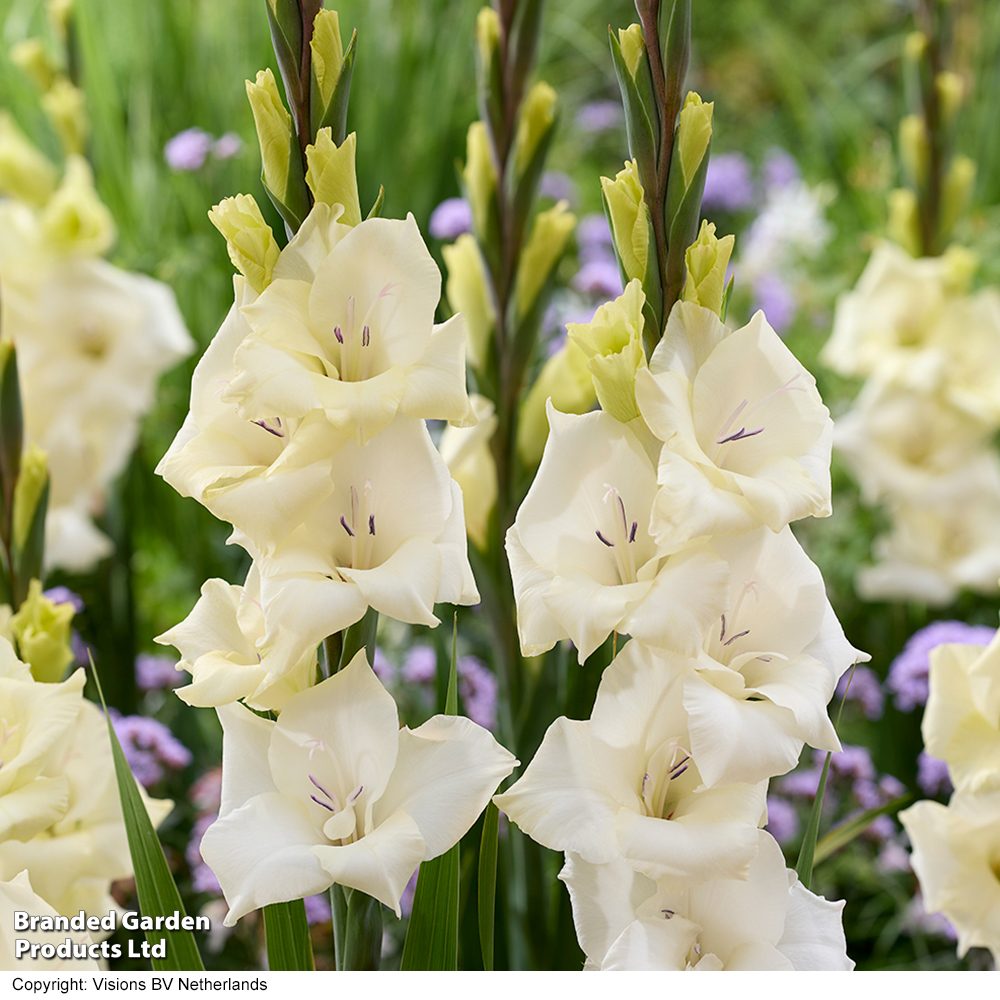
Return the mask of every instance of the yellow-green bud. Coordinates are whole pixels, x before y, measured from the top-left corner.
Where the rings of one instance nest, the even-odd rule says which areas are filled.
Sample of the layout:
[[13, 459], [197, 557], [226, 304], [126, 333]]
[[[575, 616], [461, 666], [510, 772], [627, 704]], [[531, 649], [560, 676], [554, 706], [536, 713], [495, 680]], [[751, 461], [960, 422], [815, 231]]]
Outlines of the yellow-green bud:
[[356, 174], [356, 133], [351, 133], [338, 148], [333, 140], [331, 127], [319, 130], [314, 144], [306, 147], [307, 166], [306, 181], [316, 201], [329, 205], [340, 204], [345, 208], [338, 222], [353, 227], [361, 222], [361, 213]]
[[29, 38], [19, 42], [12, 47], [10, 54], [11, 60], [27, 74], [41, 93], [47, 92], [54, 82], [56, 70], [41, 40], [37, 38]]
[[455, 243], [441, 248], [448, 274], [446, 288], [448, 301], [454, 311], [462, 314], [466, 321], [468, 359], [473, 368], [479, 371], [483, 369], [491, 336], [495, 323], [495, 313], [486, 282], [486, 275], [481, 255], [477, 243], [471, 234], [461, 234]]
[[941, 256], [945, 266], [945, 286], [949, 294], [962, 297], [968, 293], [974, 277], [980, 266], [980, 259], [978, 255], [968, 248], [953, 244], [948, 247]]
[[35, 680], [42, 683], [57, 683], [63, 680], [66, 669], [74, 659], [70, 643], [71, 635], [71, 623], [74, 613], [73, 605], [66, 603], [56, 604], [43, 594], [40, 580], [31, 579], [27, 597], [16, 614], [10, 618], [8, 625], [16, 641], [21, 659], [27, 663]]
[[921, 239], [918, 203], [914, 193], [911, 189], [899, 188], [891, 191], [888, 196], [889, 212], [887, 231], [890, 238], [914, 257], [921, 256]]
[[736, 237], [730, 234], [720, 239], [715, 236], [716, 226], [703, 219], [697, 241], [688, 248], [685, 255], [687, 277], [682, 294], [682, 299], [700, 304], [721, 316], [722, 305], [725, 292], [726, 272]]
[[623, 59], [631, 76], [635, 79], [640, 60], [646, 51], [646, 47], [641, 25], [638, 23], [634, 23], [625, 29], [619, 29], [619, 43]]
[[492, 201], [496, 192], [497, 174], [485, 124], [481, 121], [475, 121], [470, 125], [467, 135], [467, 151], [466, 162], [463, 174], [477, 233], [481, 237], [485, 236]]
[[278, 245], [253, 196], [240, 194], [225, 199], [208, 212], [208, 218], [226, 239], [229, 256], [233, 264], [246, 278], [250, 286], [259, 294], [271, 281], [273, 269], [280, 252]]
[[975, 182], [977, 170], [975, 162], [965, 155], [955, 155], [944, 177], [941, 200], [941, 232], [945, 237], [965, 211], [970, 202]]
[[63, 180], [41, 214], [41, 227], [47, 242], [53, 249], [85, 255], [100, 255], [110, 247], [115, 237], [114, 221], [108, 209], [100, 200], [94, 187], [92, 171], [84, 157], [73, 155], [68, 158]]
[[685, 189], [690, 185], [704, 157], [712, 135], [712, 123], [714, 102], [705, 103], [696, 92], [690, 91], [687, 96], [680, 114], [676, 141], [679, 147], [679, 160]]
[[85, 110], [83, 93], [66, 78], [58, 78], [41, 99], [41, 103], [57, 134], [67, 154], [83, 153], [88, 129], [88, 121]]
[[929, 161], [929, 141], [923, 116], [912, 114], [906, 116], [900, 121], [899, 132], [900, 155], [904, 168], [912, 179], [920, 186], [926, 181]]
[[75, 4], [75, 0], [47, 0], [46, 4], [49, 21], [54, 31], [64, 39], [67, 32], [68, 21]]
[[329, 104], [341, 72], [344, 52], [337, 10], [320, 9], [313, 23], [313, 32], [310, 43], [313, 71], [319, 86], [321, 100], [324, 107]]
[[261, 150], [264, 182], [271, 192], [280, 200], [284, 199], [288, 184], [292, 131], [292, 120], [281, 100], [272, 71], [267, 69], [258, 72], [254, 82], [246, 81], [247, 94], [251, 105]]
[[548, 434], [548, 422], [545, 401], [551, 397], [554, 407], [564, 413], [582, 414], [593, 408], [596, 398], [593, 380], [588, 367], [588, 358], [578, 344], [568, 339], [563, 347], [547, 361], [525, 397], [520, 409], [517, 436], [517, 450], [526, 466], [533, 466], [540, 461]]
[[552, 126], [555, 119], [556, 93], [551, 86], [543, 81], [538, 81], [530, 90], [521, 107], [515, 142], [515, 168], [518, 176], [523, 175], [535, 154], [543, 137]]
[[546, 281], [562, 255], [569, 237], [576, 225], [576, 216], [568, 210], [568, 201], [560, 201], [553, 207], [537, 214], [519, 263], [515, 285], [515, 293], [518, 317], [524, 317], [529, 313]]
[[644, 193], [639, 178], [636, 160], [626, 161], [624, 170], [618, 172], [613, 181], [601, 176], [602, 189], [611, 219], [611, 225], [618, 254], [627, 277], [645, 279], [649, 246], [649, 225], [644, 200]]
[[15, 551], [22, 550], [26, 543], [40, 498], [49, 478], [46, 452], [31, 443], [22, 454], [19, 475], [15, 486], [13, 502], [12, 535]]
[[589, 324], [567, 324], [568, 338], [579, 346], [588, 359], [587, 368], [592, 376], [597, 397], [603, 410], [626, 424], [640, 415], [635, 396], [635, 379], [637, 370], [647, 364], [642, 344], [643, 320], [642, 310], [645, 300], [640, 281], [634, 278], [618, 298], [599, 307]]
[[500, 29], [499, 17], [493, 7], [483, 7], [478, 13], [476, 23], [476, 38], [480, 58], [483, 66], [488, 66], [492, 57], [499, 47]]
[[959, 74], [948, 71], [943, 71], [938, 74], [935, 80], [935, 85], [939, 102], [941, 119], [947, 126], [953, 123], [962, 104], [965, 94], [965, 83]]
[[928, 46], [928, 38], [922, 31], [914, 31], [906, 37], [904, 45], [904, 58], [912, 63], [916, 63], [923, 58]]
[[6, 111], [0, 111], [0, 194], [8, 194], [25, 201], [38, 205], [44, 204], [51, 196], [56, 184], [56, 169], [41, 152], [30, 143]]

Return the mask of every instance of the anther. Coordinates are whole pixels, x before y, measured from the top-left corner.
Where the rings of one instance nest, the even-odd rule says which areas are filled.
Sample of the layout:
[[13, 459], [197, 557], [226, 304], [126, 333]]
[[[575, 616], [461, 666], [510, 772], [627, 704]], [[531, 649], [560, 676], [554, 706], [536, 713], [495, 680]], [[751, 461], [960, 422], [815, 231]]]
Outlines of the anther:
[[334, 327], [334, 333], [337, 340], [340, 344], [344, 344], [344, 339], [342, 333], [340, 325], [339, 324]]
[[598, 538], [605, 546], [610, 547], [614, 547], [614, 543], [606, 539], [598, 529], [595, 533]]
[[369, 534], [373, 536], [375, 535], [375, 519], [374, 514], [369, 516]]
[[748, 635], [750, 630], [748, 629], [738, 633], [734, 635], [723, 644], [727, 646], [736, 640], [744, 636]]
[[350, 537], [354, 537], [354, 532], [351, 528], [347, 523], [345, 517], [342, 515], [340, 519], [340, 523], [344, 529]]

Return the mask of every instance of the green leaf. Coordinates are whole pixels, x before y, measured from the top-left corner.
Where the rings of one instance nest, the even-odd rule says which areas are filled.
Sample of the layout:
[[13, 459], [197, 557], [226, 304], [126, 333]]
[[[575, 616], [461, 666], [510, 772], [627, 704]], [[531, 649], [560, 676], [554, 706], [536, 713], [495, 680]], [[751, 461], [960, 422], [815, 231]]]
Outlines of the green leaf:
[[346, 938], [344, 952], [344, 971], [374, 971], [379, 969], [380, 965], [383, 932], [382, 927], [382, 906], [381, 902], [358, 890], [351, 890], [348, 901], [346, 923]]
[[828, 751], [822, 770], [819, 784], [810, 814], [796, 866], [796, 872], [800, 881], [806, 889], [810, 888], [815, 856], [816, 846], [828, 774], [832, 753]]
[[720, 318], [722, 322], [725, 322], [728, 311], [731, 295], [734, 287], [735, 275], [730, 278], [730, 279], [723, 296], [720, 311]]
[[335, 955], [335, 966], [337, 971], [344, 971], [345, 965], [345, 954], [348, 905], [347, 900], [347, 891], [341, 884], [335, 883], [330, 887], [330, 895]]
[[499, 809], [492, 800], [486, 808], [479, 858], [478, 883], [478, 901], [479, 933], [484, 967], [485, 971], [494, 971], [494, 927], [495, 921]]
[[913, 798], [912, 794], [908, 793], [891, 800], [883, 805], [867, 810], [852, 818], [847, 819], [828, 831], [816, 844], [813, 861], [814, 866], [845, 846], [866, 830], [876, 818], [882, 815], [894, 815]]
[[0, 343], [0, 505], [0, 535], [5, 545], [9, 543], [12, 525], [14, 489], [20, 472], [24, 433], [23, 418], [16, 353], [13, 343], [9, 342]]
[[378, 620], [378, 612], [370, 606], [362, 619], [352, 625], [343, 632], [343, 641], [338, 670], [342, 669], [348, 665], [354, 657], [362, 648], [366, 649], [368, 661], [370, 665], [374, 662], [374, 658]]
[[[118, 740], [109, 716], [107, 722], [124, 820], [135, 877], [140, 909], [144, 916], [172, 916], [175, 912], [182, 918], [186, 913], [163, 852], [135, 780]], [[165, 956], [151, 958], [153, 972], [205, 971], [192, 931], [183, 930], [146, 931], [146, 940], [153, 946], [165, 941]], [[91, 668], [106, 715], [107, 710], [96, 669], [91, 660]]]
[[271, 971], [313, 971], [315, 967], [304, 901], [300, 900], [263, 906], [263, 912], [268, 960], [268, 966]]
[[[456, 845], [439, 857], [421, 864], [401, 962], [401, 971], [457, 971], [458, 951], [460, 859], [460, 844]], [[444, 714], [457, 715], [457, 610], [454, 614], [452, 656]]]
[[380, 218], [383, 210], [384, 194], [384, 186], [380, 184], [379, 192], [375, 201], [371, 209], [366, 218], [368, 219], [375, 218]]

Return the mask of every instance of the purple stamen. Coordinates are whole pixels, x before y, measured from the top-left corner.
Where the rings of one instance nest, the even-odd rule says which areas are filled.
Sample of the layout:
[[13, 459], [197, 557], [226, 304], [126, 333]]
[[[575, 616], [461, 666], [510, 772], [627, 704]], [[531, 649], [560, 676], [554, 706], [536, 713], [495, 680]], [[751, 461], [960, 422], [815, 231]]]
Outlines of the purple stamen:
[[637, 522], [633, 520], [629, 537], [629, 543], [633, 543], [635, 540], [637, 529]]
[[595, 533], [598, 538], [605, 546], [610, 547], [614, 547], [614, 543], [606, 539], [598, 529]]
[[667, 909], [660, 910], [668, 921], [670, 919], [675, 915], [675, 911]]
[[727, 437], [717, 440], [716, 444], [721, 446], [723, 444], [748, 438], [759, 434], [763, 432], [765, 428], [763, 427], [748, 432], [744, 427], [735, 433]]
[[670, 776], [672, 780], [679, 778], [688, 769], [689, 765], [685, 763], [683, 767], [679, 771], [671, 772]]
[[253, 423], [261, 427], [269, 433], [282, 439], [284, 436], [280, 429], [281, 425], [280, 418], [275, 418], [278, 429], [270, 427], [265, 420], [251, 421]]
[[736, 640], [748, 634], [750, 630], [748, 629], [738, 633], [725, 642], [724, 645], [727, 646]]
[[642, 795], [645, 796], [647, 785], [649, 781], [650, 776], [647, 772], [643, 777], [642, 788]]
[[[682, 771], [677, 771], [677, 769], [682, 767], [686, 762], [690, 760], [690, 755], [686, 755], [683, 759], [673, 766], [669, 772], [671, 777], [678, 776], [674, 773], [677, 772], [677, 774], [682, 773]], [[684, 770], [687, 770], [685, 765]]]
[[370, 338], [370, 330], [367, 324], [363, 326], [362, 339], [362, 346], [365, 347], [369, 346]]
[[314, 795], [310, 795], [310, 798], [317, 804], [329, 811], [334, 812], [333, 808], [325, 803], [321, 801]]
[[364, 785], [359, 785], [357, 789], [349, 796], [348, 800], [348, 804], [353, 805], [357, 800], [363, 790]]
[[721, 614], [721, 628], [719, 640], [720, 642], [724, 639], [726, 631], [726, 621], [725, 614]]
[[344, 516], [342, 515], [340, 519], [340, 523], [344, 529], [350, 537], [354, 537], [354, 532], [348, 525]]
[[340, 325], [339, 324], [334, 327], [334, 333], [337, 340], [341, 345], [344, 341]]
[[310, 782], [331, 801], [333, 801], [333, 796], [331, 796], [329, 792], [318, 783], [314, 776], [310, 774], [308, 777]]
[[375, 531], [375, 518], [373, 514], [369, 518], [369, 531], [370, 535], [374, 536], [376, 532]]

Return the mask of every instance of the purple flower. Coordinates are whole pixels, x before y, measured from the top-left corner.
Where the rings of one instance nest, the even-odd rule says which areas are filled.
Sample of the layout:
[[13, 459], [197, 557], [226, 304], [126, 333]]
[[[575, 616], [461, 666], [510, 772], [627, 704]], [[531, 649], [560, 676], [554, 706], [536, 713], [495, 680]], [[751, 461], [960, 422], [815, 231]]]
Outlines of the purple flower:
[[796, 770], [781, 778], [777, 783], [778, 788], [785, 796], [800, 797], [812, 799], [816, 796], [821, 775], [821, 765], [805, 770]]
[[193, 758], [191, 752], [177, 740], [165, 725], [154, 719], [139, 715], [121, 716], [111, 709], [114, 728], [130, 767], [137, 780], [147, 789], [164, 779], [166, 769], [179, 770], [189, 765]]
[[539, 186], [539, 195], [557, 201], [565, 200], [571, 203], [575, 203], [577, 199], [577, 187], [574, 181], [567, 174], [557, 171], [547, 171], [542, 176]]
[[79, 614], [83, 612], [85, 608], [84, 600], [77, 594], [65, 586], [57, 586], [43, 591], [43, 596], [55, 604], [72, 604], [75, 614]]
[[778, 796], [768, 795], [767, 800], [768, 821], [765, 829], [781, 844], [785, 844], [793, 840], [799, 834], [800, 824], [798, 814], [791, 802]]
[[459, 658], [456, 668], [459, 682], [459, 690], [466, 713], [471, 720], [484, 728], [491, 730], [495, 729], [497, 722], [497, 699], [498, 687], [496, 677], [481, 660], [473, 656], [464, 656]]
[[880, 842], [888, 841], [895, 836], [896, 830], [896, 826], [893, 820], [890, 816], [884, 814], [875, 818], [864, 832], [866, 838]]
[[[831, 772], [855, 781], [865, 781], [874, 782], [876, 771], [869, 752], [866, 747], [842, 744], [842, 751], [838, 753], [833, 753], [831, 759]], [[817, 767], [821, 767], [825, 756], [825, 751], [814, 751], [814, 760]]]
[[896, 707], [901, 711], [908, 712], [927, 702], [928, 693], [929, 654], [936, 646], [946, 643], [989, 645], [997, 631], [989, 626], [970, 625], [955, 620], [940, 620], [932, 623], [912, 635], [901, 652], [891, 664], [885, 686], [888, 691], [893, 694]]
[[195, 171], [202, 167], [213, 145], [213, 137], [200, 128], [195, 127], [184, 130], [169, 140], [164, 149], [165, 160], [172, 169], [179, 171]]
[[376, 647], [374, 658], [373, 671], [384, 685], [393, 684], [396, 680], [397, 673], [395, 667], [389, 660], [380, 647]]
[[786, 330], [793, 320], [797, 311], [797, 302], [793, 291], [783, 279], [776, 274], [763, 274], [753, 283], [753, 310], [762, 310], [773, 329], [780, 334]]
[[944, 761], [934, 757], [923, 751], [918, 756], [917, 763], [918, 767], [917, 782], [927, 796], [936, 796], [940, 794], [950, 794], [953, 789], [947, 765]]
[[214, 767], [201, 775], [190, 788], [189, 797], [192, 804], [201, 812], [218, 813], [221, 803], [222, 772], [220, 767]]
[[709, 162], [702, 202], [704, 208], [735, 211], [749, 207], [754, 199], [754, 188], [749, 161], [740, 153], [735, 152], [711, 157]]
[[583, 294], [594, 296], [606, 300], [620, 296], [623, 291], [622, 281], [617, 263], [612, 259], [594, 259], [584, 263], [572, 280], [572, 284], [575, 289]]
[[890, 839], [882, 847], [877, 858], [877, 866], [884, 872], [902, 871], [907, 872], [911, 870], [909, 853], [896, 839]]
[[798, 165], [792, 156], [779, 147], [773, 147], [767, 154], [763, 169], [765, 188], [770, 189], [784, 187], [799, 179], [800, 175]]
[[613, 236], [606, 218], [602, 213], [592, 213], [585, 216], [579, 221], [576, 232], [581, 260], [586, 261], [598, 257], [604, 259], [613, 258]]
[[328, 895], [323, 893], [305, 897], [304, 902], [308, 926], [312, 926], [316, 924], [332, 921], [332, 911]]
[[217, 159], [223, 160], [231, 158], [239, 154], [244, 146], [243, 141], [240, 136], [233, 132], [228, 132], [216, 140], [212, 148], [212, 155]]
[[425, 684], [433, 683], [436, 677], [437, 661], [436, 653], [431, 647], [424, 645], [418, 645], [411, 648], [407, 653], [401, 671], [402, 679], [408, 683]]
[[885, 800], [878, 785], [871, 780], [860, 779], [853, 783], [852, 790], [855, 798], [864, 810], [877, 808], [884, 804]]
[[906, 925], [912, 927], [925, 933], [942, 937], [952, 941], [957, 941], [957, 933], [952, 925], [942, 913], [938, 912], [927, 914], [921, 894], [918, 890], [906, 911], [905, 920]]
[[209, 813], [198, 818], [192, 828], [191, 837], [185, 849], [185, 858], [191, 870], [192, 878], [192, 887], [195, 892], [203, 892], [218, 896], [222, 896], [222, 891], [216, 876], [202, 858], [200, 850], [200, 844], [206, 831], [218, 818], [215, 813]]
[[435, 238], [445, 240], [453, 240], [464, 233], [471, 231], [473, 223], [471, 206], [465, 199], [454, 197], [442, 201], [432, 212], [429, 222], [429, 232]]
[[77, 630], [73, 629], [71, 633], [70, 642], [71, 648], [77, 665], [85, 667], [89, 665], [91, 659], [94, 655], [95, 650], [93, 646], [82, 639]]
[[882, 717], [884, 709], [884, 695], [880, 681], [872, 669], [863, 665], [854, 666], [853, 673], [850, 669], [840, 678], [835, 696], [843, 697], [845, 693], [849, 700], [857, 701], [868, 720], [877, 720]]
[[624, 121], [624, 113], [621, 103], [616, 100], [597, 100], [582, 105], [578, 111], [575, 119], [577, 127], [584, 132], [594, 134], [607, 132], [619, 127]]
[[157, 655], [146, 653], [139, 653], [135, 661], [135, 669], [136, 683], [140, 690], [147, 691], [177, 687], [183, 683], [186, 676], [183, 672], [176, 669], [176, 660], [167, 655]]

